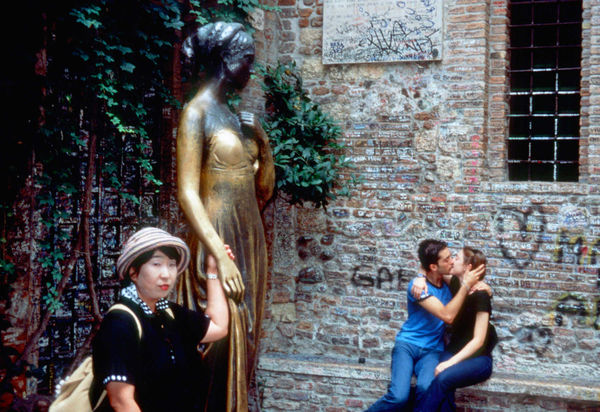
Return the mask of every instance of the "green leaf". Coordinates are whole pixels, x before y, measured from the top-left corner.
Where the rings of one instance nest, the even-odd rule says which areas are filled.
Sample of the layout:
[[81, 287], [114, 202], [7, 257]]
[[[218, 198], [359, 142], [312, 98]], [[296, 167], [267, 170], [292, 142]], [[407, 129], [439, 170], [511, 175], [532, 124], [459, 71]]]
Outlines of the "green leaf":
[[134, 64], [127, 62], [125, 62], [120, 65], [120, 68], [124, 71], [128, 72], [133, 73], [134, 70], [136, 66]]

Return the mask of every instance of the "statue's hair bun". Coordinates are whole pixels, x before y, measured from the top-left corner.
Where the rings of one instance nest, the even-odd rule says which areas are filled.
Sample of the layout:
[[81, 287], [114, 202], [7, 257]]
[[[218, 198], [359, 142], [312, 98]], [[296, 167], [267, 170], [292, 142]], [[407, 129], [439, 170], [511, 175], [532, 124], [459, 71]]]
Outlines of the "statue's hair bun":
[[182, 47], [182, 52], [188, 59], [192, 60], [204, 58], [213, 59], [221, 56], [237, 33], [244, 30], [244, 26], [239, 23], [216, 22], [205, 25], [201, 27], [184, 41]]

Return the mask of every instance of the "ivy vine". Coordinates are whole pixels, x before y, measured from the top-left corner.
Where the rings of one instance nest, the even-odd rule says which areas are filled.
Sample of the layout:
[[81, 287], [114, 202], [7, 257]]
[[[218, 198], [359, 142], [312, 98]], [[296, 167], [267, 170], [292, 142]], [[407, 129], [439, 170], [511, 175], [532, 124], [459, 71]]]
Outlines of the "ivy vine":
[[318, 104], [312, 101], [303, 87], [303, 82], [294, 62], [286, 64], [279, 63], [273, 67], [258, 66], [258, 72], [264, 77], [262, 85], [266, 100], [266, 116], [262, 124], [270, 138], [276, 170], [276, 188], [287, 195], [291, 204], [300, 204], [311, 201], [316, 208], [325, 207], [338, 195], [349, 196], [350, 187], [359, 181], [351, 175], [349, 179], [342, 179], [342, 170], [354, 167], [343, 154], [344, 146], [340, 141], [342, 134], [341, 129], [329, 114], [323, 112]]

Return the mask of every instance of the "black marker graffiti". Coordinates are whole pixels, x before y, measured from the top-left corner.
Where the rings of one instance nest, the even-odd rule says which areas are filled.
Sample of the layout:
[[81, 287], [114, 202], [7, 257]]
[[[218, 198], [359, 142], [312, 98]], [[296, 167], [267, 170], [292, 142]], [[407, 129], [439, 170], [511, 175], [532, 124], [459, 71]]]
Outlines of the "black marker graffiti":
[[[377, 275], [361, 273], [361, 269], [369, 269], [371, 266], [364, 265], [360, 265], [353, 268], [351, 277], [351, 281], [354, 286], [370, 288], [375, 287], [378, 289], [384, 289], [384, 285], [389, 284], [388, 290], [401, 290], [401, 280], [406, 277], [406, 272], [400, 268], [394, 274], [388, 267], [380, 267], [377, 271]], [[395, 289], [394, 287], [394, 282], [397, 282]]]
[[340, 4], [332, 6], [327, 10], [334, 17], [335, 25], [331, 23], [331, 27], [324, 25], [324, 48], [323, 53], [324, 61], [337, 62], [370, 62], [381, 61], [426, 60], [439, 59], [442, 48], [441, 0], [421, 0], [417, 2], [409, 2], [402, 0], [397, 0], [391, 3], [384, 2], [363, 4], [353, 7], [344, 7]]
[[[498, 235], [500, 247], [503, 256], [519, 269], [523, 269], [531, 264], [543, 241], [542, 235], [545, 231], [546, 225], [546, 220], [545, 216], [534, 212], [540, 212], [530, 208], [525, 210], [502, 209], [496, 220], [496, 228]], [[532, 245], [527, 249], [512, 250], [514, 249], [510, 243], [510, 238], [514, 233], [518, 233], [518, 244], [523, 244]]]
[[423, 18], [419, 15], [414, 15], [413, 18], [420, 25], [410, 26], [403, 22], [397, 21], [392, 22], [387, 19], [370, 19], [368, 28], [363, 33], [363, 38], [358, 42], [359, 46], [364, 47], [372, 46], [374, 53], [381, 55], [412, 53], [417, 53], [425, 55], [433, 53], [434, 45], [432, 38], [439, 30], [435, 29], [431, 30], [435, 23], [429, 19]]

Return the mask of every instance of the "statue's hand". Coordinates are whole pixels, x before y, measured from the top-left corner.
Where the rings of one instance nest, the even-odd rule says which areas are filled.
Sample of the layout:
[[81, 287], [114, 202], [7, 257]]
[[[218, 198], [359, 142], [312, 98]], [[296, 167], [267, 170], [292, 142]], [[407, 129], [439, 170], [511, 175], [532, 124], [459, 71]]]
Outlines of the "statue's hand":
[[227, 296], [238, 302], [242, 300], [244, 293], [245, 287], [243, 283], [241, 273], [231, 258], [227, 256], [219, 261], [217, 263], [219, 277], [222, 285]]
[[239, 114], [240, 121], [243, 129], [250, 129], [252, 134], [259, 142], [267, 145], [268, 148], [268, 138], [257, 116], [253, 113], [245, 111], [241, 111]]
[[242, 127], [247, 127], [251, 128], [255, 130], [257, 127], [257, 119], [254, 113], [249, 112], [245, 111], [240, 111], [239, 116]]

